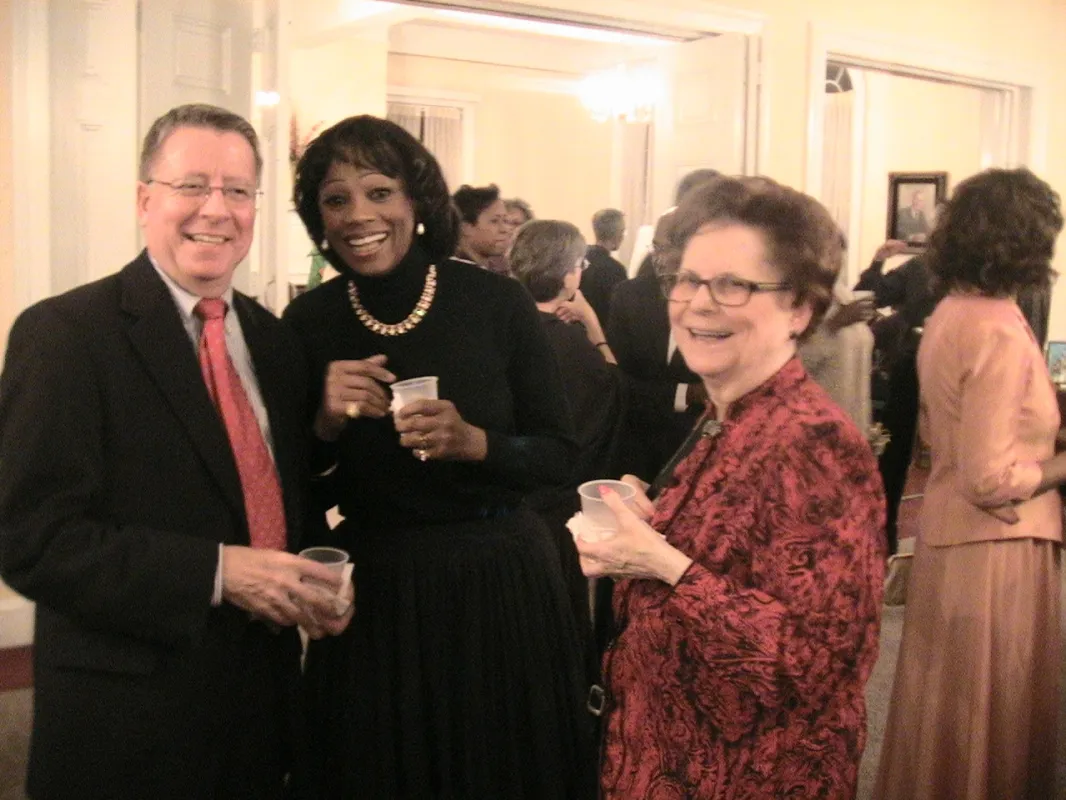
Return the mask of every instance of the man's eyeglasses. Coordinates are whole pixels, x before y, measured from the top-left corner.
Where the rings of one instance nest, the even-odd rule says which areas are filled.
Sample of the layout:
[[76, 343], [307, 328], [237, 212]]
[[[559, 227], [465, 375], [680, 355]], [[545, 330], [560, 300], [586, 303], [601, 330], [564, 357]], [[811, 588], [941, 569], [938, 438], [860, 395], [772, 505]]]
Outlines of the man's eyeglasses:
[[711, 297], [717, 304], [727, 307], [738, 307], [746, 305], [750, 300], [753, 293], [783, 291], [792, 288], [788, 282], [758, 282], [743, 279], [728, 273], [721, 274], [709, 279], [703, 279], [691, 272], [681, 271], [677, 273], [660, 275], [658, 279], [663, 293], [667, 300], [675, 302], [689, 302], [694, 298], [701, 287], [706, 287]]
[[170, 182], [157, 179], [147, 179], [146, 184], [159, 184], [169, 188], [180, 197], [204, 203], [215, 190], [221, 191], [225, 203], [232, 208], [246, 208], [255, 203], [260, 193], [254, 187], [242, 185], [233, 185], [213, 186], [204, 181], [192, 180], [179, 180]]

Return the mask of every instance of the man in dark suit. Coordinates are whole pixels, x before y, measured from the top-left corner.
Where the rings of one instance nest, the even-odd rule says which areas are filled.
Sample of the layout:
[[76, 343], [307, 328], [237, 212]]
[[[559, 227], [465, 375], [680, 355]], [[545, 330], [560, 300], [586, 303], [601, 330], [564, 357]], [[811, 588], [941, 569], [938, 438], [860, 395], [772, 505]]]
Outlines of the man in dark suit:
[[[631, 472], [646, 481], [652, 481], [682, 443], [702, 411], [705, 399], [701, 380], [687, 368], [671, 337], [666, 300], [660, 289], [653, 262], [655, 242], [660, 240], [673, 208], [659, 218], [652, 240], [652, 251], [646, 257], [635, 278], [619, 283], [613, 291], [606, 333], [608, 342], [618, 361], [619, 367], [637, 382], [633, 388], [630, 431], [626, 438], [625, 462]], [[719, 173], [709, 168], [689, 172], [679, 183], [674, 197], [677, 205], [693, 190], [718, 177]]]
[[910, 205], [899, 209], [896, 224], [895, 238], [906, 242], [915, 241], [924, 242], [931, 229], [931, 225], [924, 209], [924, 192], [920, 189], [915, 189], [911, 195]]
[[298, 743], [299, 623], [313, 636], [341, 632], [352, 612], [338, 614], [337, 599], [305, 578], [339, 591], [342, 581], [323, 566], [291, 554], [305, 534], [308, 424], [300, 347], [277, 319], [229, 285], [252, 240], [261, 159], [254, 129], [239, 116], [212, 106], [181, 106], [158, 119], [144, 140], [136, 205], [147, 249], [116, 274], [37, 304], [20, 315], [11, 332], [0, 388], [0, 572], [10, 585], [38, 603], [35, 642], [35, 708], [27, 789], [33, 800], [281, 798]]
[[595, 244], [588, 247], [585, 256], [587, 263], [580, 280], [580, 290], [595, 312], [601, 323], [606, 323], [609, 317], [610, 298], [614, 287], [626, 279], [626, 268], [610, 254], [620, 247], [625, 235], [625, 219], [622, 211], [609, 208], [598, 211], [592, 217], [592, 227], [596, 240]]
[[632, 378], [630, 426], [623, 445], [626, 470], [650, 483], [687, 436], [702, 410], [702, 403], [696, 399], [701, 383], [687, 367], [671, 338], [665, 298], [661, 293], [656, 275], [647, 274], [619, 283], [612, 296], [607, 339], [621, 369]]

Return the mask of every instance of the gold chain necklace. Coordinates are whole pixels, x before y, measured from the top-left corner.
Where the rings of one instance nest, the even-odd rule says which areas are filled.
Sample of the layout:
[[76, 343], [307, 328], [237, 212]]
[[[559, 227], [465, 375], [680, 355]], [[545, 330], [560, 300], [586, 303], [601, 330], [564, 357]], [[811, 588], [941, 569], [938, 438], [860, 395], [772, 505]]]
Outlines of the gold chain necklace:
[[371, 331], [379, 335], [388, 336], [397, 336], [407, 333], [419, 324], [425, 316], [434, 298], [437, 284], [437, 274], [435, 265], [430, 265], [421, 294], [411, 314], [399, 323], [391, 324], [384, 323], [372, 316], [360, 302], [357, 288], [354, 281], [348, 280], [348, 296], [354, 312], [362, 324]]

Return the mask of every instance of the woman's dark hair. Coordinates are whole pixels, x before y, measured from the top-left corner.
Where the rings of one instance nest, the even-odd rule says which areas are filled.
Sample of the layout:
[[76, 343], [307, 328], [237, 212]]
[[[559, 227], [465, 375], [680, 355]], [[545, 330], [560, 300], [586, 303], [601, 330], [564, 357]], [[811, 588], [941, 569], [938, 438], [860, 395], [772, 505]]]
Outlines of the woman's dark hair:
[[[312, 241], [319, 245], [324, 238], [324, 225], [319, 205], [319, 189], [333, 163], [338, 162], [376, 171], [400, 182], [414, 209], [415, 222], [425, 228], [417, 240], [433, 261], [438, 262], [454, 255], [458, 239], [458, 222], [441, 169], [433, 155], [405, 129], [389, 121], [368, 115], [348, 117], [324, 131], [308, 145], [297, 166], [293, 196], [296, 209]], [[350, 269], [332, 249], [321, 252], [333, 266], [345, 273]]]
[[462, 221], [472, 225], [476, 224], [480, 215], [490, 206], [500, 199], [500, 190], [494, 183], [484, 187], [475, 187], [464, 184], [454, 193], [453, 200]]
[[1044, 181], [1025, 168], [1013, 169], [988, 169], [961, 182], [938, 215], [936, 226], [930, 236], [926, 263], [938, 282], [940, 293], [956, 289], [975, 289], [984, 295], [995, 296], [1011, 295], [1027, 287], [1046, 288], [1055, 274], [1051, 267], [1055, 241], [1064, 224], [1059, 195]]
[[656, 244], [655, 265], [660, 273], [674, 273], [679, 269], [683, 254], [691, 238], [708, 227], [737, 224], [756, 229], [764, 236], [769, 260], [793, 290], [795, 308], [808, 303], [812, 310], [811, 321], [798, 338], [803, 341], [816, 329], [832, 302], [834, 285], [843, 260], [839, 228], [826, 209], [811, 197], [764, 177], [714, 178], [692, 190], [668, 218], [662, 240]]
[[520, 226], [509, 254], [509, 264], [514, 275], [527, 289], [536, 302], [547, 302], [555, 299], [563, 288], [565, 277], [577, 267], [586, 250], [586, 243], [578, 228], [569, 222], [553, 220], [532, 220]]

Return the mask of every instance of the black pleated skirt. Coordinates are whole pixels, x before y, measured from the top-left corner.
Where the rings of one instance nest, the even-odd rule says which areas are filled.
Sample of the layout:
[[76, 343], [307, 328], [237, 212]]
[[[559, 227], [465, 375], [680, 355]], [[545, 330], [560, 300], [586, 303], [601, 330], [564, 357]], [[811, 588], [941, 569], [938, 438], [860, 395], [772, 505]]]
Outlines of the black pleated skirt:
[[592, 719], [585, 708], [587, 683], [583, 674], [580, 640], [552, 543], [542, 521], [530, 511], [522, 509], [497, 519], [388, 531], [340, 531], [355, 563], [356, 615], [344, 635], [311, 643], [306, 662], [310, 764], [300, 783], [307, 798], [340, 798], [525, 798], [541, 800], [595, 797], [595, 748]]

